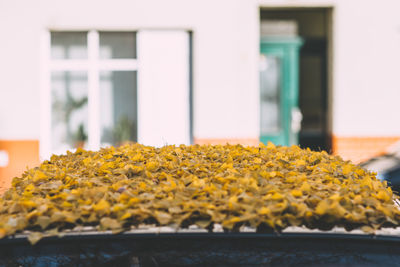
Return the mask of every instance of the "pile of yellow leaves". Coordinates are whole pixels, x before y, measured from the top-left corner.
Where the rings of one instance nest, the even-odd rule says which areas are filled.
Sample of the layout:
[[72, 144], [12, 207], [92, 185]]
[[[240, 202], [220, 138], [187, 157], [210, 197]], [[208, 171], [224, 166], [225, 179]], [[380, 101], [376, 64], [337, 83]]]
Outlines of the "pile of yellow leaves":
[[74, 153], [69, 152], [65, 155], [53, 156], [38, 167], [28, 170], [19, 178], [14, 178], [11, 188], [0, 198], [0, 238], [27, 230], [31, 231], [30, 240], [34, 243], [44, 235], [52, 235], [77, 226], [94, 226], [98, 230], [111, 230], [116, 233], [130, 229], [141, 224], [151, 224], [184, 228], [194, 224], [210, 230], [214, 224], [219, 224], [228, 231], [238, 231], [240, 226], [249, 226], [261, 231], [278, 231], [288, 226], [305, 226], [309, 228], [330, 229], [334, 226], [342, 226], [348, 229], [360, 228], [367, 231], [389, 226], [397, 226], [400, 221], [400, 211], [393, 202], [396, 197], [386, 183], [376, 179], [375, 174], [325, 152], [314, 152], [296, 147], [281, 147], [270, 144], [257, 147], [244, 147], [240, 145], [210, 146], [168, 146], [157, 148], [135, 144], [127, 145], [117, 148], [111, 147], [95, 152], [79, 149]]

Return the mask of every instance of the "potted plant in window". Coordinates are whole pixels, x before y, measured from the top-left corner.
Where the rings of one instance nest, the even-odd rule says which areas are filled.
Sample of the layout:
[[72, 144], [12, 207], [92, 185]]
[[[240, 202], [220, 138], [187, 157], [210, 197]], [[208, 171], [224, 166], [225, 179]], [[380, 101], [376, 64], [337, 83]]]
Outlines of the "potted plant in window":
[[83, 148], [88, 137], [85, 131], [84, 127], [85, 126], [81, 123], [78, 128], [75, 134], [74, 139], [74, 147], [77, 148]]

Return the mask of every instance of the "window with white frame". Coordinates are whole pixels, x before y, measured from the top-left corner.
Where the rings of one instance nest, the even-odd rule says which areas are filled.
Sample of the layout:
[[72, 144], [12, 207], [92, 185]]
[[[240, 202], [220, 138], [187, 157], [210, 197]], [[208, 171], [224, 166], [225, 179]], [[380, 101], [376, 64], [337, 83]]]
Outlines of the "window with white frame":
[[52, 153], [62, 154], [69, 150], [82, 146], [91, 150], [96, 150], [103, 146], [120, 144], [126, 141], [136, 141], [147, 145], [160, 146], [167, 144], [189, 144], [192, 138], [191, 105], [191, 34], [184, 30], [161, 30], [119, 31], [46, 31], [43, 35], [41, 94], [41, 128], [40, 151], [41, 159], [48, 159]]
[[51, 54], [50, 58], [51, 86], [51, 152], [62, 153], [69, 149], [81, 146], [92, 149], [107, 145], [116, 145], [124, 142], [137, 140], [137, 77], [136, 32], [108, 32], [90, 31], [88, 32], [51, 32]]

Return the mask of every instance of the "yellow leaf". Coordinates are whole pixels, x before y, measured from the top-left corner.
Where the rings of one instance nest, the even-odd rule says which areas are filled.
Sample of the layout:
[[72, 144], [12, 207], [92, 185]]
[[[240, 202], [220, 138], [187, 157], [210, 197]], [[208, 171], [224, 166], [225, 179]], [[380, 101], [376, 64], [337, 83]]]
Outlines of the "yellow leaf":
[[336, 193], [332, 195], [328, 198], [335, 201], [339, 201], [341, 198], [341, 196], [337, 193]]
[[144, 191], [145, 191], [147, 187], [146, 183], [142, 182], [139, 183], [139, 188]]
[[300, 159], [301, 160], [296, 160], [295, 163], [295, 165], [300, 166], [306, 165], [306, 162], [304, 160]]
[[284, 196], [282, 194], [278, 193], [274, 193], [271, 198], [273, 200], [280, 200], [284, 198]]
[[70, 203], [71, 202], [66, 201], [65, 200], [62, 204], [62, 207], [69, 208], [74, 206]]
[[238, 196], [233, 196], [229, 198], [228, 202], [233, 204], [237, 203], [238, 198], [236, 197]]
[[155, 214], [155, 216], [158, 222], [162, 225], [168, 224], [172, 218], [173, 217], [169, 214], [164, 212], [156, 211]]
[[315, 213], [318, 215], [322, 215], [328, 212], [329, 210], [329, 205], [327, 201], [323, 200], [319, 202], [315, 210]]
[[373, 234], [375, 233], [375, 229], [369, 226], [364, 225], [364, 226], [361, 227], [361, 230], [366, 233], [369, 234]]
[[27, 236], [29, 242], [33, 245], [40, 241], [43, 237], [43, 233], [37, 232], [31, 232], [28, 236], [28, 238]]
[[150, 171], [155, 171], [158, 167], [158, 163], [154, 161], [151, 161], [146, 164], [146, 169]]
[[90, 162], [91, 164], [91, 160], [92, 161], [90, 157], [86, 158], [82, 161], [84, 165], [89, 165]]
[[349, 164], [344, 165], [342, 168], [344, 176], [345, 175], [347, 175], [352, 172], [353, 167]]
[[357, 204], [361, 204], [362, 202], [362, 197], [359, 195], [358, 195], [354, 197], [354, 203]]
[[120, 217], [120, 220], [125, 220], [133, 216], [132, 215], [130, 212], [126, 212], [125, 214]]
[[302, 192], [302, 191], [294, 189], [294, 190], [291, 191], [291, 194], [295, 197], [301, 197], [303, 195]]
[[272, 142], [268, 142], [266, 147], [268, 148], [266, 149], [276, 149], [276, 147]]
[[258, 209], [258, 214], [263, 215], [271, 214], [269, 213], [271, 212], [269, 208], [265, 207], [262, 207], [259, 211]]
[[231, 217], [230, 219], [225, 220], [222, 222], [222, 226], [226, 228], [231, 229], [235, 226], [235, 224], [241, 221], [242, 220], [238, 217], [236, 215], [235, 217]]
[[36, 207], [37, 205], [36, 203], [30, 200], [24, 200], [26, 201], [22, 201], [20, 204], [24, 207], [28, 209], [30, 209]]
[[133, 198], [130, 198], [128, 204], [130, 205], [135, 204], [140, 202], [140, 199], [135, 197], [131, 197]]
[[34, 181], [32, 182], [37, 182], [39, 181], [47, 178], [46, 174], [41, 171], [37, 170], [34, 175], [32, 179]]
[[6, 235], [6, 230], [4, 228], [0, 228], [0, 239], [4, 238]]
[[96, 211], [108, 211], [110, 209], [110, 205], [106, 200], [102, 199], [97, 203], [98, 204], [93, 205], [93, 210]]
[[367, 176], [363, 178], [360, 184], [361, 187], [367, 186], [370, 189], [372, 189], [372, 181], [370, 177], [368, 176]]
[[122, 227], [120, 223], [116, 220], [111, 218], [105, 217], [100, 220], [100, 223], [103, 229], [109, 229], [113, 230], [116, 229], [120, 229]]
[[391, 198], [384, 190], [380, 190], [377, 195], [377, 198], [384, 201], [385, 202], [389, 201]]
[[305, 192], [309, 192], [311, 190], [311, 186], [306, 182], [303, 182], [301, 187], [300, 188], [301, 191]]
[[112, 211], [115, 212], [123, 211], [125, 208], [123, 204], [117, 204], [112, 207]]
[[263, 161], [259, 158], [254, 158], [253, 162], [257, 164], [263, 163], [261, 162]]
[[354, 171], [360, 176], [362, 176], [366, 173], [365, 172], [363, 169], [359, 168]]

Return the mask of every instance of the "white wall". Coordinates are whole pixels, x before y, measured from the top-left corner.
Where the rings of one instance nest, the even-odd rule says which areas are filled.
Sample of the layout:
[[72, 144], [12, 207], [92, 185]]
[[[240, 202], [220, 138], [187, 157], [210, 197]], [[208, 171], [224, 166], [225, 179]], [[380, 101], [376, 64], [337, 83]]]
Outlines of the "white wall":
[[396, 0], [374, 1], [340, 1], [334, 15], [334, 21], [335, 25], [333, 38], [334, 42], [334, 77], [333, 130], [336, 135], [345, 136], [400, 136], [400, 113], [399, 109], [400, 89], [400, 15], [400, 1]]
[[137, 35], [137, 48], [139, 65], [138, 80], [138, 142], [146, 145], [161, 146], [168, 144], [190, 144], [190, 131], [189, 80], [189, 34], [185, 31], [147, 30], [140, 30]]
[[258, 91], [259, 7], [333, 7], [334, 30], [333, 35], [333, 118], [332, 127], [334, 135], [347, 136], [367, 136], [400, 135], [400, 121], [397, 103], [400, 98], [399, 64], [400, 60], [400, 0], [371, 1], [359, 0], [316, 0], [312, 1], [266, 0], [155, 0], [139, 1], [117, 0], [113, 1], [97, 0], [80, 1], [76, 0], [63, 1], [43, 0], [39, 1], [1, 0], [0, 8], [0, 139], [39, 139], [40, 105], [39, 91], [40, 73], [40, 33], [43, 28], [66, 30], [83, 29], [135, 30], [144, 29], [185, 29], [193, 31], [194, 125], [194, 137], [199, 138], [257, 138], [259, 134]]
[[[38, 139], [39, 135], [39, 122], [40, 106], [39, 89], [40, 73], [39, 69], [40, 63], [40, 36], [38, 22], [41, 18], [37, 15], [33, 15], [38, 11], [34, 3], [30, 1], [0, 1], [0, 111], [0, 139]], [[27, 8], [20, 8], [25, 5]]]
[[39, 2], [2, 0], [0, 11], [0, 31], [2, 35], [0, 70], [2, 74], [0, 78], [1, 99], [5, 99], [0, 106], [0, 139], [24, 138], [39, 139], [39, 107], [40, 101], [39, 97], [40, 33], [43, 28], [62, 30], [99, 29], [117, 30], [124, 29], [138, 30], [143, 29], [184, 29], [193, 31], [194, 121], [194, 136], [198, 138], [214, 137], [258, 137], [258, 93], [256, 89], [258, 85], [258, 10], [255, 3], [237, 0], [211, 1], [188, 1], [184, 0], [160, 1], [60, 1], [44, 0]]

